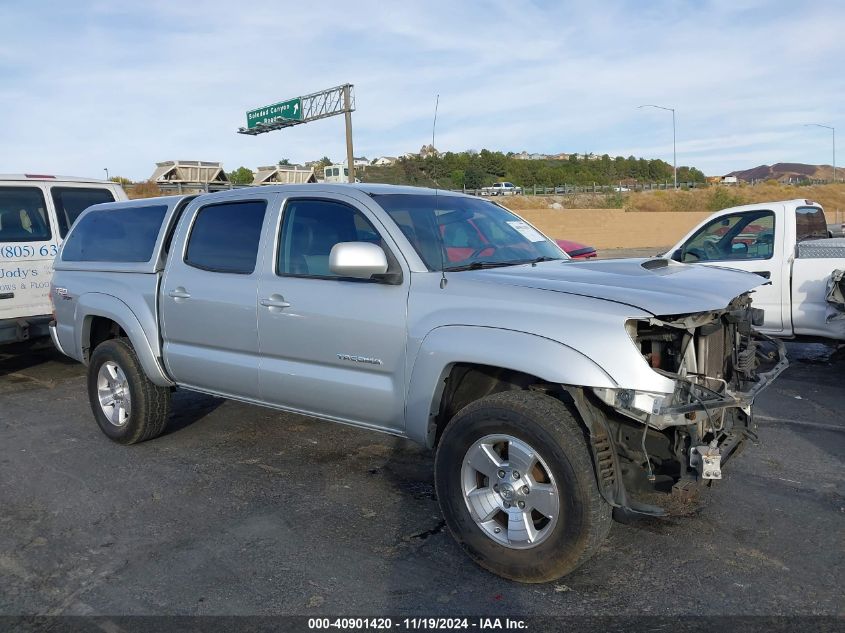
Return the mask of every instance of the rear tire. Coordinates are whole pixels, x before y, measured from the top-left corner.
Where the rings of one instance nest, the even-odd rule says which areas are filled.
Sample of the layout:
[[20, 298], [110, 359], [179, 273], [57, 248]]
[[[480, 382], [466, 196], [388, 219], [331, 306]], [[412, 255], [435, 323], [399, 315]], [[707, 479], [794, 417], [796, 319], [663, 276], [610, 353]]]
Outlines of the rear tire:
[[455, 539], [479, 565], [500, 576], [521, 582], [534, 583], [551, 581], [571, 572], [592, 556], [606, 537], [611, 525], [611, 508], [599, 494], [587, 441], [574, 413], [561, 401], [545, 394], [529, 391], [510, 391], [495, 394], [475, 401], [457, 413], [443, 432], [435, 459], [435, 480], [437, 495], [448, 528]]
[[93, 414], [102, 432], [113, 441], [128, 445], [155, 438], [163, 432], [168, 421], [171, 397], [169, 388], [156, 386], [147, 377], [132, 346], [126, 338], [109, 339], [97, 346], [92, 355], [88, 370], [88, 395]]

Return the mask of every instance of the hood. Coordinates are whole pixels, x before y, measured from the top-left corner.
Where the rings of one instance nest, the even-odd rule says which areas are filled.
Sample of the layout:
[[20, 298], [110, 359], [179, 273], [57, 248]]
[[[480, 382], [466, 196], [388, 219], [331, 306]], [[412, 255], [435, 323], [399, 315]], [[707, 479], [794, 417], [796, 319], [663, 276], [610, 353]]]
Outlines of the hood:
[[752, 273], [717, 267], [680, 263], [665, 259], [618, 259], [591, 261], [556, 261], [475, 271], [462, 272], [480, 282], [526, 287], [590, 297], [630, 305], [658, 316], [692, 313], [723, 309], [737, 296], [769, 282]]

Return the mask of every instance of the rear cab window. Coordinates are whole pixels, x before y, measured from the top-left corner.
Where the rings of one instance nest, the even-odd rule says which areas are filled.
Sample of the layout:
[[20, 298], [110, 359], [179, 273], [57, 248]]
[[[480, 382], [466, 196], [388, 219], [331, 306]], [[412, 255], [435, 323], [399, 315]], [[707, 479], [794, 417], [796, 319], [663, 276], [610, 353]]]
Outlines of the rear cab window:
[[62, 261], [74, 262], [146, 262], [153, 258], [156, 241], [168, 208], [166, 204], [152, 204], [148, 206], [135, 206], [113, 209], [93, 210], [81, 218], [66, 240], [62, 252]]
[[73, 224], [82, 212], [92, 205], [115, 201], [112, 192], [105, 188], [85, 187], [68, 187], [56, 186], [51, 188], [51, 194], [56, 212], [60, 236], [64, 238]]
[[[38, 242], [49, 241], [52, 236], [46, 209], [45, 201], [41, 188], [22, 186], [20, 187], [0, 187], [0, 244], [5, 244], [21, 242]], [[25, 253], [11, 254], [7, 257], [22, 257]], [[5, 255], [8, 248], [0, 251]]]
[[823, 239], [828, 238], [828, 229], [823, 211], [821, 208], [813, 206], [807, 206], [796, 208], [796, 242], [808, 240]]

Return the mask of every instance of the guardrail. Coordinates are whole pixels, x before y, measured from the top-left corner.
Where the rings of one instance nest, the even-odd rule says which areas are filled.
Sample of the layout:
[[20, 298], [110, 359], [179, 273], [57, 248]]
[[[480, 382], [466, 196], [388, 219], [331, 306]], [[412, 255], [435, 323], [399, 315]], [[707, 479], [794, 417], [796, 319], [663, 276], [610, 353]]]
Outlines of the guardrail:
[[[600, 194], [612, 194], [617, 193], [622, 194], [637, 191], [670, 190], [674, 188], [672, 183], [642, 183], [638, 184], [612, 185], [571, 185], [565, 184], [554, 186], [540, 186], [522, 187], [522, 195], [560, 195], [589, 193]], [[678, 182], [678, 189], [690, 189], [707, 187], [709, 183], [695, 182]], [[465, 188], [461, 189], [452, 189], [452, 191], [462, 192], [472, 195], [485, 195], [482, 188], [474, 189]], [[504, 193], [500, 195], [515, 195]]]

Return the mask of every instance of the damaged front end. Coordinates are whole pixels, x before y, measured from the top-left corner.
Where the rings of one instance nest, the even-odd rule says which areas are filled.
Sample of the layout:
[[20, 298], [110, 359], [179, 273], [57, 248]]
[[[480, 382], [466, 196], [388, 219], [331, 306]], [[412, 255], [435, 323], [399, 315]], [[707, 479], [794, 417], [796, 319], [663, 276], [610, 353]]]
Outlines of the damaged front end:
[[788, 365], [784, 343], [755, 332], [753, 326], [762, 324], [762, 311], [751, 307], [750, 295], [744, 293], [723, 310], [629, 321], [626, 325], [629, 335], [652, 370], [671, 380], [675, 386], [673, 393], [653, 393], [622, 389], [590, 389], [571, 394], [590, 428], [600, 490], [612, 505], [647, 514], [664, 514], [662, 508], [640, 501], [655, 492], [686, 492], [697, 482], [721, 479], [723, 464], [740, 450], [745, 440], [755, 437], [751, 406], [756, 395], [772, 382]]

